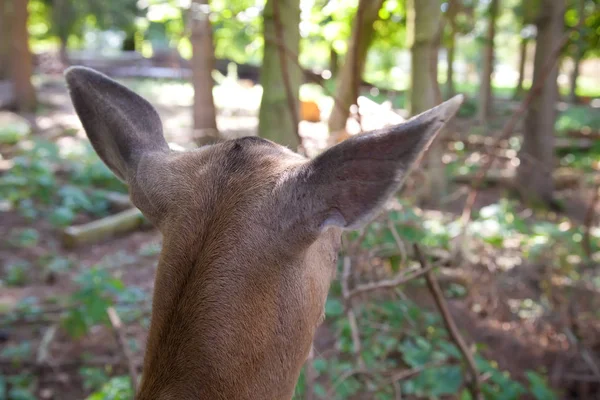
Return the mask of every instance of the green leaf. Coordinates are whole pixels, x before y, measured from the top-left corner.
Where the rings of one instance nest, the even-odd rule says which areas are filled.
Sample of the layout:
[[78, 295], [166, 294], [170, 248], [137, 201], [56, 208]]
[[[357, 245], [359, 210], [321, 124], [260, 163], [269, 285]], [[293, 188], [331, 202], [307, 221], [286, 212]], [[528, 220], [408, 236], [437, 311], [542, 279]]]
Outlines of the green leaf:
[[328, 298], [326, 302], [325, 309], [326, 315], [332, 317], [337, 317], [341, 316], [344, 312], [344, 307], [341, 301], [335, 298]]
[[49, 219], [50, 223], [54, 226], [58, 227], [62, 227], [67, 226], [71, 224], [75, 218], [75, 215], [71, 208], [66, 207], [62, 206], [57, 208], [50, 214]]

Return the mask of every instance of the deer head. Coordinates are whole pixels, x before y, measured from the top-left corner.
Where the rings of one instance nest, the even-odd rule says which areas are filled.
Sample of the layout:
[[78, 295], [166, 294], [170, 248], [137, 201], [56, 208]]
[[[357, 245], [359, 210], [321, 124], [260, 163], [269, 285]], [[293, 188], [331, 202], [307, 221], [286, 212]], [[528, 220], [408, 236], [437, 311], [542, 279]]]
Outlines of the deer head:
[[165, 141], [159, 116], [149, 102], [104, 75], [84, 67], [73, 67], [65, 73], [75, 109], [95, 150], [108, 167], [129, 186], [132, 201], [163, 234], [163, 246], [156, 275], [151, 322], [138, 399], [290, 399], [302, 366], [308, 355], [316, 328], [322, 320], [327, 292], [336, 270], [336, 261], [342, 230], [358, 228], [368, 222], [398, 189], [412, 166], [448, 119], [452, 117], [462, 102], [462, 97], [456, 97], [402, 124], [348, 139], [310, 160], [272, 142], [255, 137], [236, 139], [185, 152], [172, 152]]

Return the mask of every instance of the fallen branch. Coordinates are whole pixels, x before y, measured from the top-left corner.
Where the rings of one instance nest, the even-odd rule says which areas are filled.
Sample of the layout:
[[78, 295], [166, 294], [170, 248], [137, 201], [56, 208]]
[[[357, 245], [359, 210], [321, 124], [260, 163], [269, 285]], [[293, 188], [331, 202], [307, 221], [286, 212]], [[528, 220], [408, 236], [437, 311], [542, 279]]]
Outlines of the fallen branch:
[[136, 208], [132, 208], [89, 223], [77, 226], [73, 226], [65, 228], [62, 235], [62, 242], [65, 247], [70, 248], [80, 245], [99, 241], [118, 234], [128, 232], [139, 228], [145, 221], [141, 212]]
[[[513, 188], [519, 187], [516, 181], [516, 170], [489, 170], [488, 172], [480, 182], [480, 185], [498, 185]], [[556, 169], [553, 174], [553, 179], [556, 190], [566, 189], [576, 187], [580, 184], [581, 178], [581, 174], [574, 171], [563, 169]], [[456, 183], [468, 185], [474, 185], [478, 175], [477, 173], [470, 173], [466, 174], [456, 175], [451, 178]]]
[[128, 345], [122, 322], [116, 311], [113, 307], [108, 307], [107, 313], [117, 341], [125, 357], [127, 362], [134, 395], [137, 393], [138, 379], [136, 366], [133, 357], [133, 355]]
[[450, 336], [458, 347], [466, 361], [472, 377], [471, 385], [469, 385], [471, 394], [474, 399], [483, 400], [480, 377], [474, 358], [466, 344], [453, 318], [450, 313], [441, 289], [424, 256], [420, 249], [419, 245], [415, 243], [413, 246], [415, 254], [420, 264], [422, 270], [427, 270], [425, 277], [428, 287], [433, 297], [443, 319], [444, 324]]

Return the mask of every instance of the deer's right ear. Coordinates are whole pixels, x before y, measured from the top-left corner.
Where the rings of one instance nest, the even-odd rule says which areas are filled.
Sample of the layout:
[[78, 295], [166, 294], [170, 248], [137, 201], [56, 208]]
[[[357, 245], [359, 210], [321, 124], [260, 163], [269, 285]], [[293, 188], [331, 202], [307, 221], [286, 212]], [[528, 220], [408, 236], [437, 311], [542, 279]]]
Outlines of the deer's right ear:
[[169, 148], [164, 138], [161, 121], [154, 107], [147, 101], [124, 86], [104, 75], [91, 69], [83, 67], [72, 67], [66, 70], [65, 75], [71, 98], [78, 116], [96, 152], [107, 166], [123, 181], [129, 181], [136, 172], [139, 160], [143, 155], [154, 152], [168, 152]]
[[288, 203], [294, 203], [295, 217], [288, 219], [294, 223], [299, 222], [304, 226], [308, 226], [311, 232], [320, 232], [329, 226], [351, 229], [359, 228], [371, 220], [381, 209], [383, 205], [400, 187], [413, 166], [449, 119], [456, 113], [464, 98], [459, 95], [413, 118], [405, 123], [362, 135], [355, 136], [331, 148], [301, 167], [290, 181], [293, 187]]

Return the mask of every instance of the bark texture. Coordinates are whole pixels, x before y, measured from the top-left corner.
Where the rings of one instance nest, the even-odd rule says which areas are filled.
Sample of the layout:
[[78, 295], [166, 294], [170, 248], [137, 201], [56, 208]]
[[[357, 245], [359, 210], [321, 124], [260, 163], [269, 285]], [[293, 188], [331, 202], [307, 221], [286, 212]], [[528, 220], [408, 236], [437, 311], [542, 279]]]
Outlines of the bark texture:
[[360, 0], [358, 7], [357, 14], [353, 22], [352, 33], [349, 41], [348, 50], [343, 63], [339, 71], [336, 88], [336, 96], [338, 103], [332, 110], [328, 125], [330, 132], [334, 132], [339, 131], [345, 128], [349, 113], [350, 105], [355, 104], [358, 96], [368, 50], [373, 37], [373, 24], [378, 18], [378, 13], [384, 0]]
[[10, 36], [10, 31], [8, 13], [9, 0], [0, 0], [0, 80], [5, 79], [9, 77], [9, 66]]
[[9, 17], [11, 22], [11, 35], [10, 68], [17, 108], [21, 111], [33, 111], [36, 106], [36, 96], [34, 87], [31, 81], [33, 70], [33, 61], [28, 42], [29, 37], [27, 27], [28, 15], [27, 6], [29, 1], [23, 0], [9, 0], [12, 5], [9, 9], [10, 11]]
[[218, 133], [216, 121], [216, 110], [213, 97], [213, 83], [212, 72], [214, 65], [214, 53], [212, 37], [212, 30], [209, 18], [209, 5], [208, 0], [194, 0], [190, 14], [191, 34], [192, 49], [193, 53], [192, 58], [192, 81], [194, 89], [194, 100], [193, 109], [194, 129], [197, 131], [195, 135], [197, 144], [201, 145], [215, 141], [218, 137]]
[[[263, 61], [260, 76], [260, 81], [263, 91], [259, 114], [259, 136], [296, 150], [300, 144], [297, 132], [298, 128], [293, 121], [298, 121], [299, 109], [299, 90], [302, 78], [302, 72], [298, 65], [298, 61], [290, 58], [298, 58], [300, 37], [299, 31], [300, 13], [299, 0], [272, 0], [267, 0], [264, 12], [264, 29], [265, 41]], [[282, 67], [282, 58], [280, 52], [280, 45], [284, 46], [285, 56], [285, 65]], [[286, 80], [292, 96], [291, 102], [286, 89]], [[279, 27], [277, 25], [275, 19], [275, 10], [280, 21]], [[290, 102], [293, 106], [295, 115], [290, 110]], [[277, 34], [279, 30], [282, 36]]]
[[496, 28], [496, 24], [499, 8], [499, 0], [491, 0], [488, 11], [489, 17], [488, 27], [483, 50], [483, 61], [481, 77], [478, 116], [479, 121], [484, 124], [486, 123], [492, 108], [492, 85], [491, 85], [494, 66], [494, 41]]
[[537, 30], [536, 49], [535, 53], [533, 85], [535, 87], [540, 79], [545, 79], [540, 95], [534, 99], [527, 113], [524, 123], [524, 141], [519, 154], [520, 163], [517, 176], [519, 186], [524, 196], [530, 200], [551, 204], [553, 197], [553, 187], [552, 173], [554, 165], [554, 128], [556, 116], [555, 106], [558, 99], [557, 79], [558, 75], [558, 64], [553, 68], [547, 76], [542, 76], [553, 51], [560, 43], [564, 29], [563, 22], [564, 0], [542, 0], [542, 5], [539, 16], [536, 22]]
[[[411, 115], [416, 115], [434, 106], [441, 101], [439, 94], [439, 88], [437, 80], [437, 71], [438, 53], [441, 31], [441, 13], [439, 0], [407, 0], [407, 22], [408, 44], [411, 49], [411, 77], [410, 100], [409, 108]], [[430, 205], [435, 205], [441, 198], [446, 191], [446, 181], [442, 159], [443, 150], [439, 137], [428, 150], [426, 161], [427, 167], [427, 178], [426, 187], [423, 193], [423, 201]]]

